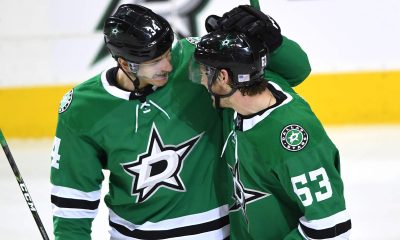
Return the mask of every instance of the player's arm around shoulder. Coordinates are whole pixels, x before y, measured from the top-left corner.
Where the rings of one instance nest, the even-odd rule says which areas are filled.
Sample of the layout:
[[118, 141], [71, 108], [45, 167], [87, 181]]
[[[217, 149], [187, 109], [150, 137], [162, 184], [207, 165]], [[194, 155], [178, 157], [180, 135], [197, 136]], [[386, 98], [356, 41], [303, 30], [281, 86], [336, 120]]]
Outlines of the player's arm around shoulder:
[[181, 67], [180, 65], [183, 65], [187, 67], [189, 65], [187, 65], [191, 59], [197, 43], [198, 42], [200, 41], [200, 37], [188, 37], [180, 39], [179, 39], [175, 42], [174, 43], [171, 50], [171, 61], [174, 68], [172, 69], [174, 70]]
[[267, 65], [266, 72], [271, 71], [278, 74], [283, 78], [293, 87], [298, 85], [304, 81], [308, 77], [311, 72], [311, 66], [307, 55], [303, 49], [294, 41], [284, 36], [282, 43], [274, 52], [270, 53], [269, 60]]
[[297, 85], [304, 81], [311, 71], [310, 63], [306, 54], [297, 43], [285, 37], [281, 33], [281, 29], [278, 23], [272, 17], [253, 7], [248, 5], [240, 5], [225, 13], [221, 17], [214, 15], [209, 15], [205, 21], [205, 26], [207, 31], [224, 30], [237, 31], [245, 34], [249, 37], [258, 41], [269, 51], [269, 57], [267, 66], [267, 70], [276, 72], [289, 82], [292, 87]]
[[187, 38], [178, 39], [173, 45], [171, 51], [171, 63], [173, 67], [172, 72], [168, 74], [171, 82], [179, 81], [179, 82], [183, 81], [187, 81], [189, 78], [189, 73], [188, 73], [190, 61], [191, 61], [197, 42], [201, 39], [198, 37], [185, 37]]

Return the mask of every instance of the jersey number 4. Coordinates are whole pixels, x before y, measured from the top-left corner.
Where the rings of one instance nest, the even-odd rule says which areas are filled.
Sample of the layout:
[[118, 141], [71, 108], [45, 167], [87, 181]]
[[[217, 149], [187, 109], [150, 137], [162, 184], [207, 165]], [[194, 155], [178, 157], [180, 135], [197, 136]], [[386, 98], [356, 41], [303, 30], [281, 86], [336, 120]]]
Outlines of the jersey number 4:
[[[322, 166], [321, 168], [308, 172], [309, 178], [312, 182], [313, 181], [319, 180], [319, 186], [321, 190], [314, 193], [315, 197], [318, 202], [328, 199], [332, 196], [332, 190], [330, 182], [325, 170]], [[309, 188], [305, 186], [307, 183], [307, 179], [305, 174], [303, 174], [298, 176], [290, 178], [292, 183], [294, 191], [298, 196], [302, 203], [305, 207], [310, 205], [313, 203], [313, 199], [312, 194]]]
[[60, 159], [59, 150], [61, 139], [57, 137], [55, 137], [51, 154], [51, 166], [58, 169], [59, 167], [59, 161]]

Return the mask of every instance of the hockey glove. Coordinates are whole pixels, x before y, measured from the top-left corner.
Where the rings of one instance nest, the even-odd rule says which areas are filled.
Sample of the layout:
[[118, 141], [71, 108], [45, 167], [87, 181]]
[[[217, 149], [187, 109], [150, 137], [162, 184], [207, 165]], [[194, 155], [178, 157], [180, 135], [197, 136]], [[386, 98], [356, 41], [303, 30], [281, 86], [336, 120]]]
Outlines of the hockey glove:
[[208, 32], [216, 30], [233, 30], [245, 33], [246, 34], [251, 37], [256, 37], [261, 41], [265, 48], [268, 48], [269, 52], [272, 52], [280, 46], [282, 42], [281, 30], [279, 26], [273, 18], [254, 8], [248, 5], [241, 5], [238, 7], [234, 7], [231, 11], [227, 12], [221, 17], [210, 15], [206, 20], [206, 29]]
[[220, 29], [219, 22], [219, 21], [221, 18], [221, 17], [214, 15], [210, 15], [206, 18], [205, 22], [205, 26], [206, 30], [208, 33], [213, 31], [218, 30]]

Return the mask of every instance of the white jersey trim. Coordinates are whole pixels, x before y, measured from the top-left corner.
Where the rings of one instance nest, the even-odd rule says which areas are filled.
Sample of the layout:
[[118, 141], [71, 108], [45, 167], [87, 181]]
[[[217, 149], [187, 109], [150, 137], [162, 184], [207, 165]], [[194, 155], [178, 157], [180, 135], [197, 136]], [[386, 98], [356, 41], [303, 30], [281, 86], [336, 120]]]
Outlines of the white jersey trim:
[[[136, 225], [120, 217], [114, 212], [109, 208], [110, 217], [110, 221], [117, 224], [122, 226], [132, 231], [134, 230], [147, 231], [161, 231], [166, 230], [166, 231], [184, 227], [197, 225], [209, 222], [220, 219], [227, 216], [229, 212], [229, 208], [228, 205], [223, 205], [223, 206], [201, 213], [170, 219], [165, 220], [157, 222], [146, 222], [141, 225]], [[230, 230], [229, 224], [228, 224], [220, 228], [212, 231], [204, 232], [193, 235], [181, 236], [168, 239], [208, 239], [206, 240], [219, 239], [217, 240], [223, 239], [229, 236]], [[125, 238], [132, 239], [137, 239], [130, 237], [126, 236], [120, 233], [114, 228], [111, 226], [110, 234], [112, 239], [121, 239]]]
[[146, 230], [166, 230], [179, 227], [189, 226], [195, 223], [197, 224], [206, 222], [218, 219], [227, 215], [228, 215], [229, 211], [228, 204], [220, 207], [206, 212], [175, 218], [161, 221], [157, 222], [147, 222], [141, 225], [136, 225], [120, 217], [116, 214], [109, 208], [110, 216], [110, 220], [121, 225], [123, 225], [127, 228], [131, 230], [137, 229]]
[[318, 230], [329, 228], [333, 227], [338, 224], [350, 220], [350, 217], [346, 210], [339, 212], [326, 218], [308, 221], [304, 216], [300, 218], [300, 222], [307, 227], [310, 228]]
[[130, 95], [131, 93], [127, 91], [125, 91], [114, 86], [111, 86], [107, 80], [106, 74], [109, 69], [107, 69], [101, 73], [101, 81], [104, 88], [107, 92], [116, 97], [119, 98], [127, 100], [129, 100]]
[[[243, 132], [251, 129], [260, 122], [264, 119], [271, 114], [271, 112], [280, 107], [292, 101], [293, 97], [289, 94], [282, 90], [282, 89], [280, 86], [273, 82], [269, 81], [268, 83], [272, 85], [275, 89], [281, 92], [287, 97], [282, 103], [277, 106], [273, 108], [269, 109], [262, 114], [261, 115], [257, 115], [251, 118], [246, 119], [242, 119], [243, 121]], [[237, 117], [237, 112], [235, 112], [234, 115], [234, 119], [238, 118]]]
[[[315, 236], [314, 237], [322, 234], [326, 236], [326, 238], [317, 238], [319, 239], [342, 240], [346, 240], [350, 238], [351, 227], [350, 218], [346, 210], [340, 212], [326, 218], [314, 220], [307, 221], [307, 220], [304, 216], [299, 219], [300, 223], [298, 226], [298, 230], [303, 237], [308, 240], [312, 240], [317, 239], [308, 236], [305, 231], [312, 231]], [[302, 229], [304, 228], [308, 228], [310, 230]], [[341, 235], [333, 236], [337, 234]]]
[[71, 188], [53, 185], [52, 186], [51, 191], [51, 195], [53, 195], [59, 197], [73, 199], [78, 199], [90, 201], [95, 201], [100, 200], [101, 194], [101, 190], [94, 191], [90, 192], [85, 192], [81, 191]]
[[133, 230], [139, 227], [140, 227], [140, 225], [136, 225], [120, 217], [114, 212], [110, 209], [109, 208], [109, 213], [110, 221], [111, 221], [120, 225], [122, 225], [132, 231]]
[[[348, 240], [350, 236], [350, 231], [348, 231], [344, 233], [335, 237], [331, 238], [324, 238], [323, 240]], [[322, 239], [309, 238], [311, 237], [306, 236], [306, 235], [303, 231], [299, 225], [298, 228], [298, 229], [300, 233], [304, 238], [304, 239], [309, 240], [320, 240]]]
[[[217, 230], [212, 231], [194, 235], [184, 236], [180, 237], [168, 238], [170, 240], [219, 240], [227, 238], [229, 236], [230, 228], [230, 227], [231, 226], [227, 225], [222, 228]], [[126, 236], [120, 233], [113, 228], [110, 229], [109, 232], [111, 236], [110, 240], [128, 240], [126, 239], [133, 240], [143, 240], [139, 238], [134, 238]]]
[[99, 209], [93, 210], [80, 209], [72, 208], [60, 208], [53, 204], [52, 205], [52, 210], [53, 216], [65, 218], [95, 218], [97, 214], [98, 210]]

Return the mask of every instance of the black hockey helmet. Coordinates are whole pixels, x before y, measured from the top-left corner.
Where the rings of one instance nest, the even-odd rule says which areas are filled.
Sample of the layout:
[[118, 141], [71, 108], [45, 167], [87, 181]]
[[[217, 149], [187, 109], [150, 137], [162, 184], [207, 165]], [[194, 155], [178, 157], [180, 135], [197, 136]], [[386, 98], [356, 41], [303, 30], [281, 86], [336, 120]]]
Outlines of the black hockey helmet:
[[[232, 80], [233, 87], [236, 88], [250, 86], [262, 80], [264, 69], [267, 63], [267, 51], [257, 40], [253, 40], [242, 33], [237, 32], [215, 31], [202, 37], [200, 41], [198, 42], [194, 53], [194, 57], [197, 62], [206, 66], [207, 67], [215, 68], [216, 70], [225, 69], [230, 73]], [[210, 77], [208, 81], [213, 81], [216, 77]]]
[[174, 35], [171, 26], [164, 18], [145, 7], [134, 4], [122, 4], [112, 16], [108, 17], [105, 21], [103, 30], [105, 42], [108, 49], [112, 56], [116, 59], [120, 57], [126, 60], [126, 61], [139, 64], [156, 58], [160, 56], [168, 50], [172, 45], [174, 39]]

